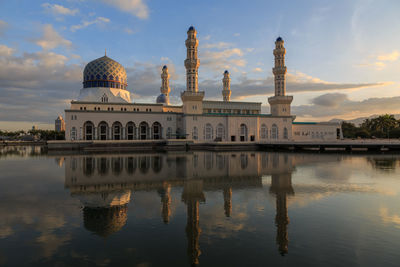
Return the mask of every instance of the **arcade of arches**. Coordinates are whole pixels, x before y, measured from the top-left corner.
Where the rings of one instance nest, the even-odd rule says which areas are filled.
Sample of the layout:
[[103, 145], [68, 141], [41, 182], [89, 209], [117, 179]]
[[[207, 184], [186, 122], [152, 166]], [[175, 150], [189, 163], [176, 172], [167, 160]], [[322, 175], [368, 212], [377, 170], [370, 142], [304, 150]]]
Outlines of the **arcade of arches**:
[[[86, 140], [156, 140], [164, 138], [163, 132], [163, 128], [159, 122], [155, 122], [151, 125], [144, 121], [137, 125], [133, 122], [129, 122], [125, 125], [124, 125], [117, 121], [110, 125], [107, 122], [103, 121], [96, 125], [90, 121], [86, 121], [83, 126], [83, 139]], [[77, 130], [74, 126], [71, 131], [71, 135], [74, 140], [77, 136]]]

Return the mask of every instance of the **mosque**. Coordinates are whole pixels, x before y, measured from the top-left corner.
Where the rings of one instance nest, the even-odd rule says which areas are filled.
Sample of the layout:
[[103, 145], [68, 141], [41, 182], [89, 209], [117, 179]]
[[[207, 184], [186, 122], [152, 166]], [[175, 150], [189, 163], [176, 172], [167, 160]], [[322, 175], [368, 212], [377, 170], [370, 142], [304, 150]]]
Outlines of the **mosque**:
[[204, 100], [205, 92], [198, 89], [198, 71], [200, 64], [198, 57], [198, 46], [197, 31], [192, 25], [187, 32], [187, 38], [185, 42], [187, 49], [187, 57], [184, 63], [186, 70], [186, 90], [181, 93], [182, 105], [170, 105], [169, 100], [170, 89], [168, 67], [164, 65], [161, 71], [161, 93], [156, 99], [156, 103], [132, 103], [130, 93], [127, 89], [127, 75], [123, 66], [105, 55], [88, 63], [84, 69], [83, 78], [83, 87], [77, 100], [73, 100], [69, 109], [65, 110], [66, 132], [66, 140], [70, 141], [79, 140], [146, 140], [169, 139], [187, 139], [196, 142], [267, 142], [290, 141], [329, 141], [340, 139], [342, 135], [340, 124], [334, 123], [309, 123], [295, 122], [295, 116], [291, 114], [291, 104], [294, 97], [286, 95], [286, 73], [284, 40], [280, 37], [276, 39], [274, 52], [275, 60], [273, 71], [275, 79], [275, 95], [268, 98], [271, 114], [261, 114], [261, 103], [231, 101], [230, 74], [226, 69], [223, 74], [222, 85], [222, 101]]

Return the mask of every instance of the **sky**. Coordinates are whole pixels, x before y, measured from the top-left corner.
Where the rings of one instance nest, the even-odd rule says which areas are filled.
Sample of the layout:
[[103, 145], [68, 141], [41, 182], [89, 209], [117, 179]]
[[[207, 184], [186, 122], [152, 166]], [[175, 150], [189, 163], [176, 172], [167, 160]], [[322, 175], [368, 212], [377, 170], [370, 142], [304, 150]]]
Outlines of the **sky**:
[[196, 28], [199, 41], [199, 89], [206, 92], [206, 99], [221, 100], [223, 70], [229, 70], [231, 77], [232, 100], [263, 102], [263, 112], [269, 112], [268, 97], [273, 94], [273, 52], [275, 39], [280, 36], [285, 40], [287, 75], [287, 95], [293, 95], [292, 114], [296, 115], [296, 121], [327, 121], [334, 118], [347, 119], [387, 113], [400, 115], [400, 0], [334, 0], [273, 1], [261, 0], [244, 1], [220, 0], [185, 1], [139, 0], [68, 0], [62, 1], [0, 0], [0, 130], [30, 129], [33, 125], [48, 129], [54, 128], [54, 120], [68, 108], [71, 100], [76, 99], [82, 86], [82, 72], [87, 63], [104, 55], [106, 48], [108, 56], [122, 64], [126, 69], [128, 76], [128, 89], [132, 95], [133, 102], [153, 102], [160, 93], [161, 77], [161, 67], [167, 64], [171, 75], [171, 103], [180, 105], [179, 93], [185, 89], [185, 70], [183, 62], [186, 56], [186, 31], [192, 25]]

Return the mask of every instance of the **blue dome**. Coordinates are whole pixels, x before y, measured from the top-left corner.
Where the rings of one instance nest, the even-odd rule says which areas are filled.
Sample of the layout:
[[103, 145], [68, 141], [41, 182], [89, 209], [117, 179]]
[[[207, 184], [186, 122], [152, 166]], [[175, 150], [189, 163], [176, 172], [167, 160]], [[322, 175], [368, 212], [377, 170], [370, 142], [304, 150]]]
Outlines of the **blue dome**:
[[157, 97], [156, 102], [158, 104], [168, 104], [168, 98], [165, 94], [161, 94]]
[[192, 31], [196, 29], [192, 26], [190, 26], [188, 30], [188, 31]]
[[284, 40], [280, 37], [279, 37], [275, 40], [278, 42], [279, 42]]
[[228, 70], [225, 70], [224, 74], [225, 72], [225, 74], [229, 73]]
[[166, 69], [167, 67], [165, 64], [162, 69]]

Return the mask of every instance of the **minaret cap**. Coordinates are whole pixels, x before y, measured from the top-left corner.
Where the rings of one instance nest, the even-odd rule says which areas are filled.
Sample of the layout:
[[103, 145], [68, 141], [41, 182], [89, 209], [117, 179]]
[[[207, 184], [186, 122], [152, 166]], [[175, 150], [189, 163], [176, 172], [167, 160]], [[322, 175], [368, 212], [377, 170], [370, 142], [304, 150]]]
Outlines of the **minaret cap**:
[[188, 30], [188, 32], [191, 31], [195, 31], [195, 30], [194, 26], [190, 26]]
[[283, 41], [282, 37], [279, 36], [276, 40], [276, 42], [283, 42]]

